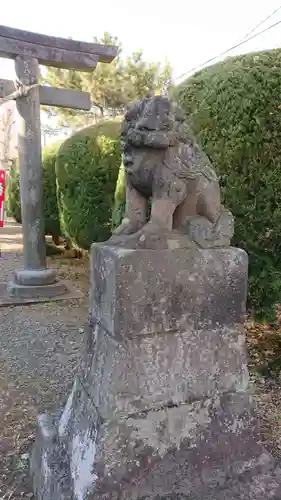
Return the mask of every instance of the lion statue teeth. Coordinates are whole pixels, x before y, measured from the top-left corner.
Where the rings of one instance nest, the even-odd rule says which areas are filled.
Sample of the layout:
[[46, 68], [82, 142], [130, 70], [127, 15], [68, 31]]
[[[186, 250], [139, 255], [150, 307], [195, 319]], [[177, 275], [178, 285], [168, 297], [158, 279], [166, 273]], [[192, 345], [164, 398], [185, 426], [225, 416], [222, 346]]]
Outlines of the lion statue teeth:
[[[229, 246], [234, 232], [234, 220], [232, 214], [222, 206], [221, 202], [219, 182], [210, 160], [198, 145], [190, 128], [187, 124], [183, 112], [166, 97], [157, 96], [144, 99], [131, 106], [126, 112], [121, 131], [121, 141], [123, 152], [123, 161], [126, 177], [126, 209], [124, 218], [120, 226], [116, 229], [108, 242], [129, 248], [167, 248], [198, 247], [205, 248]], [[151, 209], [149, 214], [149, 203], [151, 199]]]

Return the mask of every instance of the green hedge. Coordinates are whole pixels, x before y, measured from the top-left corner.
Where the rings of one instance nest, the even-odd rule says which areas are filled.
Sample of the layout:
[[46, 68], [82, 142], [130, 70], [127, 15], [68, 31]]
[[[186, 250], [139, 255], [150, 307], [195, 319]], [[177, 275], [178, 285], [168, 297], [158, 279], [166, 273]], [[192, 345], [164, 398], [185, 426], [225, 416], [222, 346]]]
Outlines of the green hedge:
[[175, 96], [185, 111], [196, 134], [219, 174], [224, 203], [234, 212], [236, 223], [234, 244], [246, 250], [249, 255], [249, 309], [254, 310], [257, 317], [273, 321], [274, 317], [274, 305], [281, 302], [281, 117], [279, 106], [281, 101], [281, 49], [266, 52], [254, 53], [232, 58], [201, 71], [180, 85]]
[[58, 207], [57, 197], [56, 174], [56, 163], [57, 153], [63, 141], [59, 140], [44, 147], [42, 153], [43, 175], [44, 185], [43, 183], [44, 197], [44, 205], [45, 227], [45, 234], [55, 237], [61, 236], [60, 219]]
[[121, 158], [119, 137], [120, 133], [120, 119], [110, 121], [104, 121], [81, 130], [65, 141], [57, 155], [56, 169], [58, 190], [57, 192], [61, 225], [63, 233], [73, 245], [81, 248], [88, 249], [93, 241], [104, 241], [111, 235], [111, 219], [114, 200], [114, 194]]
[[14, 160], [9, 170], [9, 174], [7, 179], [5, 208], [7, 216], [14, 218], [20, 225], [21, 223], [21, 218], [20, 195], [19, 170], [16, 160], [15, 162]]
[[[55, 169], [56, 155], [62, 141], [57, 141], [45, 146], [42, 151], [43, 179], [44, 205], [45, 229], [45, 234], [51, 235], [55, 237], [62, 235], [61, 234], [57, 201], [56, 192], [56, 176]], [[18, 162], [14, 162], [9, 173], [7, 187], [7, 214], [12, 217], [21, 224], [20, 190]]]

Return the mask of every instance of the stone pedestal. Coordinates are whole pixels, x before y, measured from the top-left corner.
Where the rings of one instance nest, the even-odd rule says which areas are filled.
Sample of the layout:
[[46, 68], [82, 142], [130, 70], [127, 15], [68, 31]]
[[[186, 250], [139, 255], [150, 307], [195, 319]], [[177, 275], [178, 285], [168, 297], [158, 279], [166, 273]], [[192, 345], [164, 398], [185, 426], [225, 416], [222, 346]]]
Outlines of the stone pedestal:
[[80, 371], [63, 412], [56, 415], [39, 417], [37, 434], [32, 461], [32, 470], [35, 493], [40, 500], [98, 500], [182, 499], [195, 500], [248, 500], [281, 499], [281, 475], [271, 456], [261, 447], [251, 397], [247, 392], [248, 376], [245, 351], [244, 321], [248, 258], [242, 250], [231, 248], [208, 250], [125, 250], [102, 245], [94, 245], [92, 251], [91, 315], [86, 341], [86, 351]]

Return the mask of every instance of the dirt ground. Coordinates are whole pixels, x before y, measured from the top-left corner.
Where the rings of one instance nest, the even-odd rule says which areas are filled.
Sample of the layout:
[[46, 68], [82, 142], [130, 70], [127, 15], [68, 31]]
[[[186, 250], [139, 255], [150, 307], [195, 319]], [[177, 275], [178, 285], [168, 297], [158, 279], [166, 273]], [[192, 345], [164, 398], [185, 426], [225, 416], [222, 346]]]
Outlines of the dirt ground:
[[[56, 269], [58, 278], [70, 280], [76, 288], [83, 292], [83, 298], [80, 299], [12, 307], [0, 307], [0, 500], [7, 500], [32, 498], [32, 494], [28, 471], [30, 450], [34, 439], [37, 412], [48, 411], [63, 406], [73, 383], [83, 339], [83, 328], [87, 320], [88, 314], [89, 263], [87, 257], [80, 259], [69, 259], [56, 256], [48, 259], [48, 266]], [[0, 228], [0, 282], [10, 278], [12, 271], [21, 266], [22, 254], [21, 228], [9, 220], [4, 231]]]
[[[83, 340], [83, 330], [88, 314], [89, 258], [75, 259], [68, 259], [56, 256], [48, 259], [48, 265], [56, 269], [59, 278], [71, 280], [84, 294], [83, 299], [34, 305], [0, 308], [0, 500], [33, 499], [28, 471], [30, 452], [34, 437], [36, 418], [39, 412], [51, 410], [63, 406], [73, 382]], [[266, 446], [277, 458], [281, 459], [281, 330], [255, 324], [247, 324], [247, 336], [251, 382], [260, 418], [262, 438]], [[22, 254], [21, 227], [9, 221], [4, 232], [0, 229], [0, 282], [8, 278], [13, 270], [21, 264]]]

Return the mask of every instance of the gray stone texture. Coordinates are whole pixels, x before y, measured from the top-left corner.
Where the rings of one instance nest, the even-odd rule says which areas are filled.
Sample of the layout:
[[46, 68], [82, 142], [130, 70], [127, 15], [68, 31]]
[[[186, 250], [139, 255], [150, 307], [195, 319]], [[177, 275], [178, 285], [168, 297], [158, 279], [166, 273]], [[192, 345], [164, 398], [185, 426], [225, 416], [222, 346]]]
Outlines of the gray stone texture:
[[44, 302], [55, 301], [78, 299], [83, 296], [82, 292], [76, 289], [74, 289], [72, 283], [68, 281], [61, 281], [59, 280], [51, 285], [33, 286], [24, 286], [16, 284], [14, 281], [0, 282], [0, 307], [12, 306], [13, 305], [19, 305]]
[[18, 81], [30, 90], [27, 94], [23, 93], [16, 101], [19, 119], [18, 148], [19, 152], [20, 188], [23, 240], [24, 268], [15, 272], [12, 281], [8, 284], [6, 292], [8, 296], [24, 300], [28, 298], [42, 297], [46, 298], [62, 294], [67, 291], [63, 283], [57, 283], [55, 272], [46, 268], [46, 250], [44, 228], [43, 199], [43, 174], [41, 152], [40, 108], [38, 79], [40, 75], [38, 61], [33, 57], [17, 56], [15, 60], [15, 69]]
[[[46, 268], [46, 254], [44, 228], [43, 205], [43, 174], [41, 154], [40, 104], [39, 97], [39, 86], [30, 89], [28, 94], [18, 98], [16, 102], [19, 120], [18, 146], [19, 154], [20, 187], [21, 201], [22, 223], [24, 247], [24, 266], [25, 270], [40, 271]], [[37, 59], [18, 56], [15, 61], [15, 69], [18, 80], [25, 86], [38, 85], [40, 75], [38, 63]], [[48, 285], [50, 282], [50, 276], [48, 276]], [[44, 285], [44, 279], [39, 283]], [[54, 283], [55, 277], [53, 272], [53, 281]], [[28, 282], [28, 275], [26, 279]]]
[[244, 320], [248, 261], [244, 251], [230, 247], [221, 249], [137, 250], [127, 250], [105, 245], [92, 245], [90, 320], [86, 334], [84, 356], [68, 402], [61, 414], [39, 417], [37, 435], [33, 454], [32, 469], [35, 493], [39, 500], [134, 500], [155, 499], [222, 500], [281, 500], [281, 474], [271, 457], [261, 446], [253, 404], [247, 390], [248, 376], [245, 353], [245, 338], [242, 324]]
[[[38, 61], [47, 60], [49, 64], [58, 64], [62, 67], [69, 67], [73, 64], [79, 68], [93, 69], [98, 61], [99, 53], [104, 62], [108, 62], [114, 58], [115, 47], [110, 48], [111, 53], [103, 56], [100, 51], [104, 47], [95, 45], [96, 54], [77, 53], [53, 47], [59, 39], [49, 38], [50, 46], [46, 46], [48, 37], [43, 37], [45, 41], [40, 45], [41, 35], [24, 33], [25, 40], [18, 43], [16, 38], [21, 35], [10, 28], [0, 27], [5, 31], [3, 41], [5, 49], [2, 55], [9, 52], [9, 43], [13, 46], [12, 50], [15, 60], [16, 84], [6, 81], [10, 89], [7, 94], [15, 94], [19, 125], [18, 142], [21, 208], [23, 237], [23, 269], [15, 270], [13, 278], [0, 298], [0, 304], [9, 303], [11, 298], [13, 303], [23, 303], [36, 301], [60, 300], [62, 295], [69, 299], [69, 291], [63, 282], [59, 282], [54, 271], [46, 268], [46, 248], [45, 241], [43, 199], [43, 174], [41, 149], [40, 98], [42, 98], [41, 104], [61, 106], [69, 106], [75, 109], [81, 108], [90, 109], [90, 94], [68, 90], [45, 87], [39, 86], [40, 74]], [[69, 41], [60, 39], [60, 43], [69, 45]], [[94, 46], [88, 43], [86, 50], [92, 50]], [[30, 37], [35, 39], [33, 49], [33, 43], [27, 41]], [[12, 30], [14, 42], [8, 38]], [[72, 61], [79, 58], [79, 65]], [[68, 94], [72, 92], [71, 100]]]
[[55, 281], [54, 283], [41, 285], [22, 285], [18, 283], [15, 275], [15, 281], [11, 281], [7, 283], [7, 294], [10, 298], [13, 297], [24, 300], [25, 299], [29, 299], [44, 298], [46, 299], [55, 297], [66, 294], [67, 290], [65, 283], [62, 281]]
[[[177, 247], [188, 248], [193, 246], [202, 248], [229, 247], [234, 231], [234, 219], [231, 213], [222, 206], [218, 178], [208, 157], [200, 147], [186, 121], [183, 112], [165, 96], [156, 96], [135, 102], [126, 112], [122, 126], [121, 137], [126, 184], [126, 207], [124, 219], [111, 238], [111, 243], [126, 248], [166, 249], [171, 248], [169, 243], [171, 234], [178, 235]], [[149, 202], [151, 198], [151, 209], [149, 214]]]

